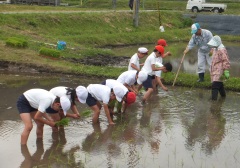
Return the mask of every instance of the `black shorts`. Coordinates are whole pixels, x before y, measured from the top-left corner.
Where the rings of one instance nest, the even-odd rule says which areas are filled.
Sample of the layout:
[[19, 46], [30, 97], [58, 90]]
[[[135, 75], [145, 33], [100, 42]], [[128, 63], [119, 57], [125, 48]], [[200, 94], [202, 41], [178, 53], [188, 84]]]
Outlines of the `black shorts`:
[[19, 114], [24, 113], [28, 113], [35, 112], [38, 110], [32, 107], [31, 106], [30, 104], [24, 95], [21, 95], [18, 99], [17, 104], [17, 108], [19, 112]]
[[148, 88], [153, 88], [152, 84], [152, 80], [155, 78], [152, 78], [156, 76], [152, 76], [148, 75], [147, 80], [143, 82], [143, 86], [145, 90], [148, 90]]
[[102, 85], [106, 85], [106, 80], [101, 83]]
[[59, 112], [51, 108], [51, 106], [46, 109], [46, 113], [50, 114], [54, 114]]
[[88, 92], [88, 96], [86, 100], [86, 104], [90, 107], [96, 105], [97, 104], [97, 100], [89, 93]]

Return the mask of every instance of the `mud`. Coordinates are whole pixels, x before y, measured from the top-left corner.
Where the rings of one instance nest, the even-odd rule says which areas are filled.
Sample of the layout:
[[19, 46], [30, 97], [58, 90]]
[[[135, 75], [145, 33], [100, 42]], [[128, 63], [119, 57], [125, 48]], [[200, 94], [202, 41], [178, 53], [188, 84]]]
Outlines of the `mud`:
[[127, 63], [128, 65], [129, 57], [123, 56], [111, 56], [101, 55], [97, 55], [99, 56], [91, 57], [86, 57], [82, 59], [72, 58], [68, 58], [65, 60], [75, 63], [80, 63], [86, 65], [103, 66], [113, 66], [117, 67], [122, 66], [126, 66]]
[[1, 60], [0, 63], [0, 70], [2, 70], [12, 72], [20, 72], [37, 73], [56, 73], [56, 70], [54, 70], [50, 67], [44, 66], [38, 66], [34, 64], [26, 63], [18, 63], [9, 61], [5, 61]]
[[[122, 57], [118, 56], [119, 57], [114, 56], [98, 55], [100, 56], [92, 57], [86, 57], [82, 59], [72, 58], [63, 58], [67, 61], [74, 63], [78, 63], [86, 65], [103, 66], [107, 66], [122, 67], [127, 65], [129, 60], [129, 57], [123, 56]], [[19, 63], [7, 61], [0, 60], [0, 70], [11, 72], [21, 72], [26, 73], [24, 72], [31, 73], [54, 73], [69, 74], [64, 72], [63, 72], [44, 65], [45, 66], [39, 66], [34, 64], [26, 63]]]

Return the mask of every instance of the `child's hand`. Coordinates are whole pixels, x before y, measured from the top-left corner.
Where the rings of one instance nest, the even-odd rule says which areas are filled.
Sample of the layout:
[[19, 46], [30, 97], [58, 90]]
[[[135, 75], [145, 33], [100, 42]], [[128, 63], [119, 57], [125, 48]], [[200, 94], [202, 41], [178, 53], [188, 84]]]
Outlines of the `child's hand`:
[[74, 114], [73, 113], [72, 118], [77, 119], [81, 118], [80, 117], [80, 115], [78, 114]]
[[168, 88], [164, 86], [161, 88], [165, 91], [168, 91]]

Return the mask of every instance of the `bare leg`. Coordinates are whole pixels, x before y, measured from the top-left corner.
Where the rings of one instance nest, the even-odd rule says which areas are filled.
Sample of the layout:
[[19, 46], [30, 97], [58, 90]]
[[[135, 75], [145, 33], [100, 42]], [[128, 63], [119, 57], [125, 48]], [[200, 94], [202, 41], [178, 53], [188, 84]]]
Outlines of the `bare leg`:
[[38, 121], [35, 121], [37, 126], [36, 132], [37, 138], [41, 138], [42, 140], [43, 136], [43, 132], [44, 124]]
[[95, 106], [91, 106], [91, 108], [93, 111], [94, 112], [92, 122], [93, 120], [93, 124], [95, 124], [99, 122], [100, 109], [99, 109], [98, 105], [93, 105]]
[[152, 81], [153, 91], [156, 92], [157, 91], [156, 84], [157, 86], [157, 82], [156, 79], [153, 79]]
[[142, 102], [145, 103], [150, 97], [153, 92], [153, 88], [148, 88], [148, 89], [144, 96], [143, 97]]
[[32, 117], [31, 117], [30, 113], [21, 113], [20, 116], [24, 124], [24, 129], [21, 135], [21, 143], [22, 145], [26, 145], [27, 143], [28, 138], [31, 131], [33, 127], [32, 121]]
[[[60, 114], [61, 113], [57, 113], [53, 114], [50, 114], [50, 115], [54, 122], [59, 121], [61, 119]], [[52, 127], [52, 131], [54, 132], [58, 132], [58, 127]]]
[[[37, 138], [42, 138], [43, 136], [43, 131], [44, 123], [42, 123], [36, 120], [34, 120], [37, 126], [36, 132]], [[31, 113], [32, 118], [34, 118], [34, 115], [37, 113]]]

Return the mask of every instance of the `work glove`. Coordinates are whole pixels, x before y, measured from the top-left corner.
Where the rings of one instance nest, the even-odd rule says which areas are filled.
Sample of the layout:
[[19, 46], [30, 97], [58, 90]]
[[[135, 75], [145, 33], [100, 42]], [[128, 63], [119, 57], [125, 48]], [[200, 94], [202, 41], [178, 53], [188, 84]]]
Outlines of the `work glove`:
[[229, 70], [224, 70], [224, 75], [226, 79], [230, 79], [229, 78], [230, 75]]

